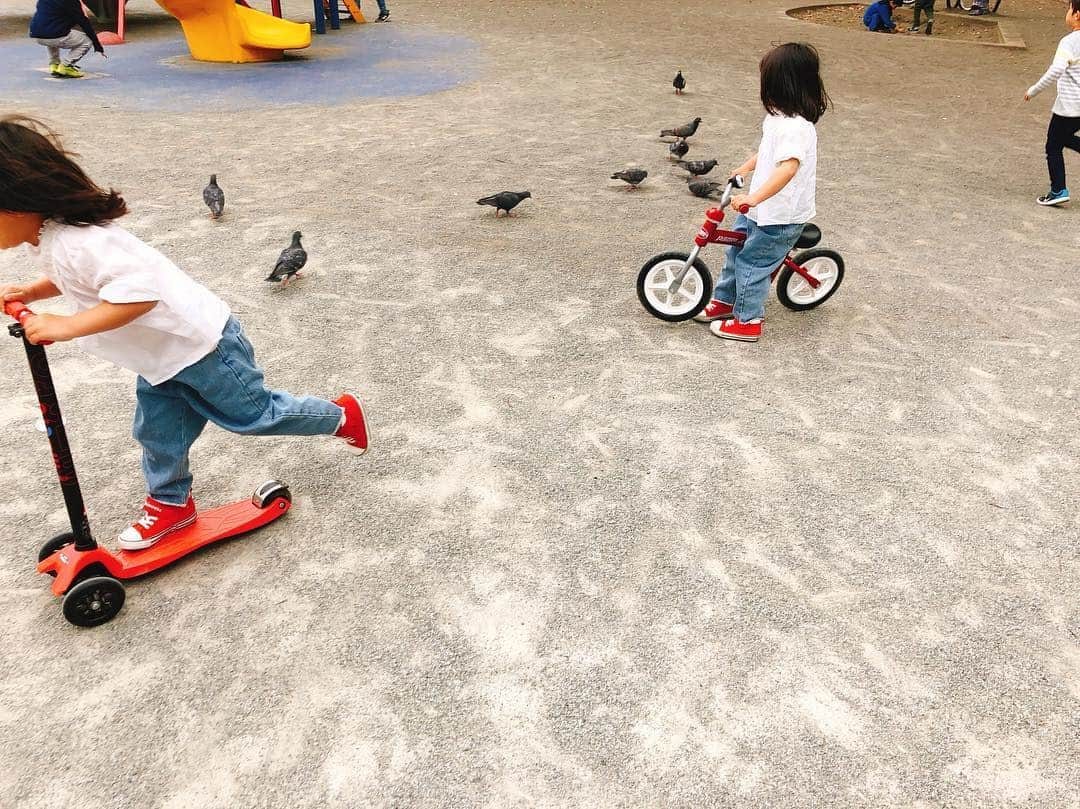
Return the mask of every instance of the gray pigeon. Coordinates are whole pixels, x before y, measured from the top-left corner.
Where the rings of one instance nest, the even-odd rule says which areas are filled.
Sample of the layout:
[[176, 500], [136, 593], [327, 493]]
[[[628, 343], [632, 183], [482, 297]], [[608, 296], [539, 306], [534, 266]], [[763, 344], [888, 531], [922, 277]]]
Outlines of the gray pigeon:
[[691, 178], [688, 183], [688, 187], [691, 193], [700, 198], [710, 198], [715, 194], [721, 192], [725, 186], [724, 184], [710, 181], [694, 180]]
[[677, 74], [673, 82], [673, 86], [677, 95], [681, 95], [686, 86], [686, 82], [680, 69]]
[[661, 137], [689, 138], [695, 134], [702, 119], [698, 117], [692, 121], [682, 126], [671, 129], [662, 130], [660, 134]]
[[505, 211], [509, 217], [510, 211], [526, 198], [531, 198], [531, 192], [526, 190], [521, 192], [505, 191], [477, 200], [477, 204], [482, 205], [488, 205], [496, 208], [496, 216], [498, 217], [500, 212]]
[[689, 145], [685, 139], [680, 138], [674, 141], [669, 147], [669, 151], [674, 158], [675, 159], [679, 159], [685, 156], [689, 150]]
[[299, 272], [305, 265], [307, 261], [307, 254], [301, 244], [301, 231], [295, 231], [292, 236], [291, 244], [281, 252], [273, 271], [265, 280], [269, 282], [280, 282], [286, 287], [293, 276], [299, 276]]
[[223, 212], [225, 201], [225, 197], [221, 188], [217, 185], [216, 174], [212, 174], [209, 183], [203, 190], [203, 200], [210, 210], [210, 215], [212, 219], [217, 219], [221, 217]]
[[628, 190], [634, 190], [643, 182], [648, 175], [647, 169], [634, 168], [613, 173], [610, 178], [625, 181], [628, 185]]
[[692, 175], [698, 176], [707, 174], [717, 166], [718, 162], [715, 158], [705, 161], [690, 161], [678, 160], [677, 164]]

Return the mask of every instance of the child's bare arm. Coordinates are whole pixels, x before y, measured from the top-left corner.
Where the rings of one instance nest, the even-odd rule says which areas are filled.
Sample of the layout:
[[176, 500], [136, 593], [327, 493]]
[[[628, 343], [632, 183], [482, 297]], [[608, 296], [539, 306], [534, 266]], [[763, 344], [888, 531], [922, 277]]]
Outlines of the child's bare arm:
[[23, 325], [28, 342], [35, 344], [45, 341], [59, 342], [115, 329], [127, 324], [150, 311], [156, 306], [157, 301], [125, 303], [116, 304], [105, 302], [72, 316], [65, 316], [42, 314], [27, 318]]
[[752, 195], [738, 195], [732, 199], [731, 204], [736, 210], [743, 205], [755, 207], [775, 195], [787, 185], [799, 170], [800, 161], [796, 158], [790, 158], [780, 162], [762, 186], [757, 189]]
[[745, 175], [755, 170], [757, 161], [757, 154], [755, 151], [741, 166], [730, 172], [729, 176], [733, 176], [737, 174]]
[[45, 276], [32, 283], [24, 285], [10, 285], [0, 288], [0, 295], [4, 301], [19, 301], [25, 304], [62, 295], [60, 290]]

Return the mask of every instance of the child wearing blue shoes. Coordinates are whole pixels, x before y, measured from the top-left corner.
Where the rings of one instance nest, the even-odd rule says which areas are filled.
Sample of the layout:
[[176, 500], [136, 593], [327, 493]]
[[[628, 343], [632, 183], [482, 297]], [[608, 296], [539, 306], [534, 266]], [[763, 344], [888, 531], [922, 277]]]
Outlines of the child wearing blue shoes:
[[1072, 31], [1060, 41], [1051, 66], [1039, 81], [1028, 89], [1023, 98], [1026, 102], [1056, 81], [1057, 95], [1048, 129], [1045, 149], [1050, 179], [1050, 191], [1037, 199], [1038, 204], [1046, 206], [1056, 206], [1070, 201], [1069, 192], [1067, 187], [1063, 151], [1066, 147], [1080, 153], [1080, 138], [1076, 134], [1080, 129], [1080, 0], [1070, 0], [1066, 10], [1065, 24]]

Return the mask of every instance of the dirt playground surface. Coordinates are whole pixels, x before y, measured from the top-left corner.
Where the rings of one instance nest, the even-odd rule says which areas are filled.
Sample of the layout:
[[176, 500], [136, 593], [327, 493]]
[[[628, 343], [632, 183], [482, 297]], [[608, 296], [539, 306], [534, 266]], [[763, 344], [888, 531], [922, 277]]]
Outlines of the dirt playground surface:
[[[993, 16], [971, 18], [961, 11], [949, 13], [943, 9], [935, 9], [933, 36], [950, 39], [990, 43], [1002, 43], [1000, 30]], [[815, 6], [795, 9], [790, 12], [791, 16], [801, 20], [853, 30], [866, 31], [862, 21], [867, 4], [855, 3]], [[911, 7], [904, 6], [894, 10], [893, 19], [898, 23], [898, 32], [906, 35], [913, 22], [913, 11]], [[919, 30], [918, 35], [925, 36], [924, 30]]]
[[[88, 63], [105, 78], [82, 85], [22, 82], [44, 51], [13, 62], [30, 9], [4, 2], [4, 107], [45, 117], [64, 132], [92, 177], [123, 190], [133, 211], [124, 223], [225, 299], [243, 323], [274, 386], [328, 396], [355, 387], [369, 398], [374, 449], [359, 460], [328, 440], [248, 439], [209, 428], [194, 450], [195, 500], [205, 507], [244, 496], [270, 476], [291, 484], [296, 506], [282, 521], [131, 585], [119, 618], [93, 631], [70, 627], [34, 568], [37, 546], [66, 522], [20, 345], [2, 347], [4, 462], [0, 467], [0, 807], [43, 807], [428, 807], [1075, 806], [1079, 802], [1080, 632], [1078, 628], [1080, 448], [1080, 208], [1042, 209], [1033, 202], [1048, 186], [1042, 149], [1052, 96], [1021, 100], [1049, 63], [1062, 30], [1063, 5], [1002, 4], [1029, 47], [1015, 52], [935, 37], [886, 37], [797, 21], [775, 0], [708, 2], [392, 2], [392, 23], [345, 29], [329, 38], [464, 37], [459, 82], [442, 92], [358, 97], [287, 105], [245, 96], [242, 114], [198, 104], [180, 112], [140, 108], [132, 56]], [[666, 325], [644, 314], [633, 291], [636, 271], [655, 252], [688, 247], [705, 210], [668, 163], [658, 130], [702, 116], [690, 155], [737, 166], [757, 144], [761, 118], [756, 63], [772, 42], [799, 39], [818, 45], [834, 106], [819, 124], [818, 224], [848, 265], [843, 288], [816, 312], [792, 314], [770, 297], [762, 342], [727, 345], [696, 324]], [[110, 544], [142, 500], [132, 377], [65, 344], [49, 350], [93, 527]], [[261, 281], [296, 228], [311, 254], [306, 279], [280, 291]], [[132, 42], [176, 39], [176, 25], [139, 3]], [[516, 217], [498, 220], [475, 199], [505, 188], [532, 190]], [[207, 219], [199, 192], [215, 171], [229, 199], [221, 222]], [[371, 65], [390, 94], [417, 53]], [[0, 254], [0, 283], [26, 278], [32, 269], [20, 250]], [[607, 176], [631, 164], [651, 171], [640, 192], [627, 193]], [[218, 100], [246, 94], [239, 69], [235, 89], [219, 80]], [[669, 83], [681, 67], [689, 92], [676, 98]], [[310, 4], [287, 3], [287, 15], [304, 20]]]

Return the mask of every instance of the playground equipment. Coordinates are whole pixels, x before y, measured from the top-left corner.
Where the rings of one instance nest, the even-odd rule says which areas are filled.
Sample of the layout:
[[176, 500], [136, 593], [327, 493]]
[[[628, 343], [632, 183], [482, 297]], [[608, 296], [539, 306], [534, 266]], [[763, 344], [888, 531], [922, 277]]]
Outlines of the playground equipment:
[[290, 22], [238, 4], [233, 0], [157, 0], [158, 4], [181, 23], [192, 57], [200, 61], [241, 63], [280, 60], [285, 50], [303, 49], [311, 44], [311, 30], [308, 24]]
[[[192, 57], [200, 61], [240, 63], [281, 60], [284, 51], [309, 47], [311, 40], [311, 29], [307, 23], [296, 23], [281, 19], [280, 0], [271, 0], [272, 15], [253, 9], [243, 0], [238, 4], [235, 0], [157, 0], [158, 4], [181, 23]], [[115, 31], [105, 30], [98, 34], [103, 45], [121, 45], [125, 40], [125, 0], [86, 0], [98, 22], [108, 27], [115, 27]], [[316, 0], [317, 11], [322, 12], [320, 0]]]

